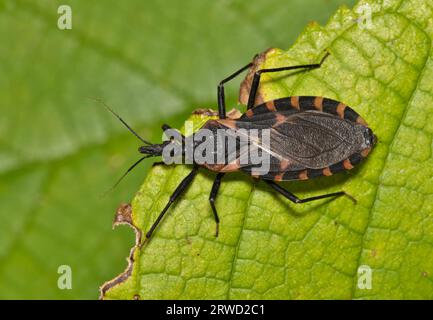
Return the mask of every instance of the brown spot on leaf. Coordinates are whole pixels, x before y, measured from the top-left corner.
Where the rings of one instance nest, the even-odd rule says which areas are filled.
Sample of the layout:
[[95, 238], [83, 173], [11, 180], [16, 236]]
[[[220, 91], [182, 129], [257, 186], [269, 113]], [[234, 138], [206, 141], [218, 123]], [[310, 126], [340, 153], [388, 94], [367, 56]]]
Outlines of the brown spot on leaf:
[[[250, 68], [245, 78], [242, 82], [240, 86], [239, 95], [239, 103], [246, 105], [248, 101], [250, 91], [253, 78], [256, 71], [263, 68], [263, 65], [266, 59], [267, 54], [276, 49], [270, 48], [265, 51], [255, 56], [253, 60], [253, 64]], [[258, 105], [264, 102], [264, 99], [259, 86], [256, 96], [254, 106]]]
[[122, 203], [117, 209], [113, 222], [113, 228], [120, 224], [132, 224], [132, 206], [128, 203]]
[[100, 295], [99, 299], [104, 299], [107, 291], [112, 288], [124, 282], [129, 278], [132, 273], [133, 269], [134, 257], [135, 252], [141, 248], [142, 232], [138, 227], [133, 224], [132, 214], [132, 208], [130, 204], [121, 204], [117, 209], [113, 223], [113, 228], [119, 225], [125, 224], [129, 226], [134, 230], [135, 234], [135, 245], [131, 248], [130, 253], [127, 259], [128, 264], [125, 270], [120, 274], [113, 279], [106, 282], [100, 287]]

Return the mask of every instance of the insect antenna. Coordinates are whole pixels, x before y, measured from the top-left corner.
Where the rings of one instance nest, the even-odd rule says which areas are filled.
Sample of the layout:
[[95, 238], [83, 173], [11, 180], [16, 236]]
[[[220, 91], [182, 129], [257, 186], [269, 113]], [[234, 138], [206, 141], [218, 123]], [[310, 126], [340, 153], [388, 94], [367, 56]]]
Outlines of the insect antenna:
[[151, 155], [146, 155], [142, 157], [129, 167], [125, 172], [116, 182], [112, 187], [105, 192], [104, 192], [103, 196], [105, 196], [116, 188], [119, 183], [125, 178], [127, 174], [131, 171], [140, 163], [145, 159], [153, 156]]
[[95, 98], [90, 98], [100, 103], [111, 113], [127, 128], [130, 132], [136, 136], [139, 140], [148, 145], [152, 145], [153, 144], [145, 140], [136, 132], [115, 112], [106, 104], [103, 100]]

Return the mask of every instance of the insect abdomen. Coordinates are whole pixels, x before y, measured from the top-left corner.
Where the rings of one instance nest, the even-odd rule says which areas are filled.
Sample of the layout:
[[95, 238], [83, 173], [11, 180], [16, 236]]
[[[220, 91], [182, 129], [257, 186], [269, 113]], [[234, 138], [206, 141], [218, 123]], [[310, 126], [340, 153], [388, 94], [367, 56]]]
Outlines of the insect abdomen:
[[[351, 169], [367, 156], [375, 141], [375, 137], [365, 122], [353, 109], [342, 103], [328, 98], [311, 96], [294, 96], [266, 102], [249, 110], [239, 119], [238, 127], [251, 127], [258, 126], [263, 128], [265, 123], [271, 123], [275, 141], [271, 148], [281, 157], [271, 159], [272, 166], [269, 172], [258, 172], [255, 166], [244, 166], [241, 170], [263, 179], [279, 181], [304, 180], [321, 176], [329, 176], [339, 172]], [[297, 150], [291, 153], [291, 149]], [[326, 133], [327, 137], [320, 132]]]

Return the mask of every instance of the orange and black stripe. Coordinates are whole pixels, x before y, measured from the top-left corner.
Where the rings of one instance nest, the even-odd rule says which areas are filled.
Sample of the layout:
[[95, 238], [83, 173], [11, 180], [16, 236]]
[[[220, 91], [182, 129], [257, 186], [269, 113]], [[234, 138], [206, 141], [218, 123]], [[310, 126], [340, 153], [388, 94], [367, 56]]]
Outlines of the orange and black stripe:
[[290, 97], [282, 98], [266, 102], [248, 110], [239, 120], [244, 120], [252, 118], [253, 116], [260, 115], [267, 113], [288, 111], [295, 112], [314, 110], [331, 114], [346, 120], [367, 126], [367, 124], [361, 116], [350, 107], [336, 100], [318, 96], [292, 96]]
[[300, 170], [290, 171], [290, 166], [287, 167], [287, 171], [282, 170], [278, 172], [269, 173], [265, 175], [261, 176], [261, 178], [266, 179], [277, 181], [282, 181], [305, 180], [315, 178], [323, 176], [330, 176], [340, 172], [349, 170], [361, 162], [364, 157], [361, 153], [355, 153], [348, 158], [339, 162], [328, 167], [323, 168], [319, 169], [311, 169], [311, 168]]

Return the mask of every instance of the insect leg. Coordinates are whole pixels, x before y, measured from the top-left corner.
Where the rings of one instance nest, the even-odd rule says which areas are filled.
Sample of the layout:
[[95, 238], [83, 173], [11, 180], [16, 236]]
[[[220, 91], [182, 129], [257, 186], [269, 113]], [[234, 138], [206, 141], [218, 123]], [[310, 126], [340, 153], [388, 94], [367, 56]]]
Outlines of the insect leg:
[[146, 241], [150, 238], [155, 229], [163, 217], [166, 212], [172, 204], [186, 189], [196, 175], [198, 171], [198, 167], [194, 166], [192, 170], [181, 182], [177, 187], [170, 197], [168, 202], [155, 221], [149, 230], [146, 234]]
[[300, 199], [295, 195], [285, 189], [273, 181], [265, 180], [264, 180], [268, 185], [278, 192], [291, 201], [295, 203], [303, 203], [330, 197], [337, 197], [345, 195], [349, 197], [350, 199], [356, 203], [356, 201], [354, 198], [347, 194], [343, 191], [333, 193], [325, 194], [308, 198], [302, 199]]
[[257, 70], [254, 75], [248, 100], [247, 107], [247, 109], [253, 108], [255, 100], [260, 80], [260, 77], [262, 73], [267, 73], [285, 71], [297, 69], [306, 68], [311, 69], [320, 67], [323, 62], [325, 59], [329, 54], [330, 53], [326, 53], [326, 54], [319, 63], [313, 64], [300, 65], [281, 67], [277, 68], [263, 69]]
[[209, 200], [214, 216], [216, 224], [216, 229], [215, 236], [218, 237], [219, 231], [219, 219], [215, 205], [216, 197], [221, 183], [222, 177], [226, 174], [224, 173], [218, 173], [215, 179], [210, 193]]
[[217, 92], [218, 100], [218, 108], [219, 118], [221, 119], [226, 119], [225, 101], [224, 84], [234, 78], [242, 72], [249, 68], [254, 64], [252, 62], [248, 64], [221, 81], [218, 86]]

